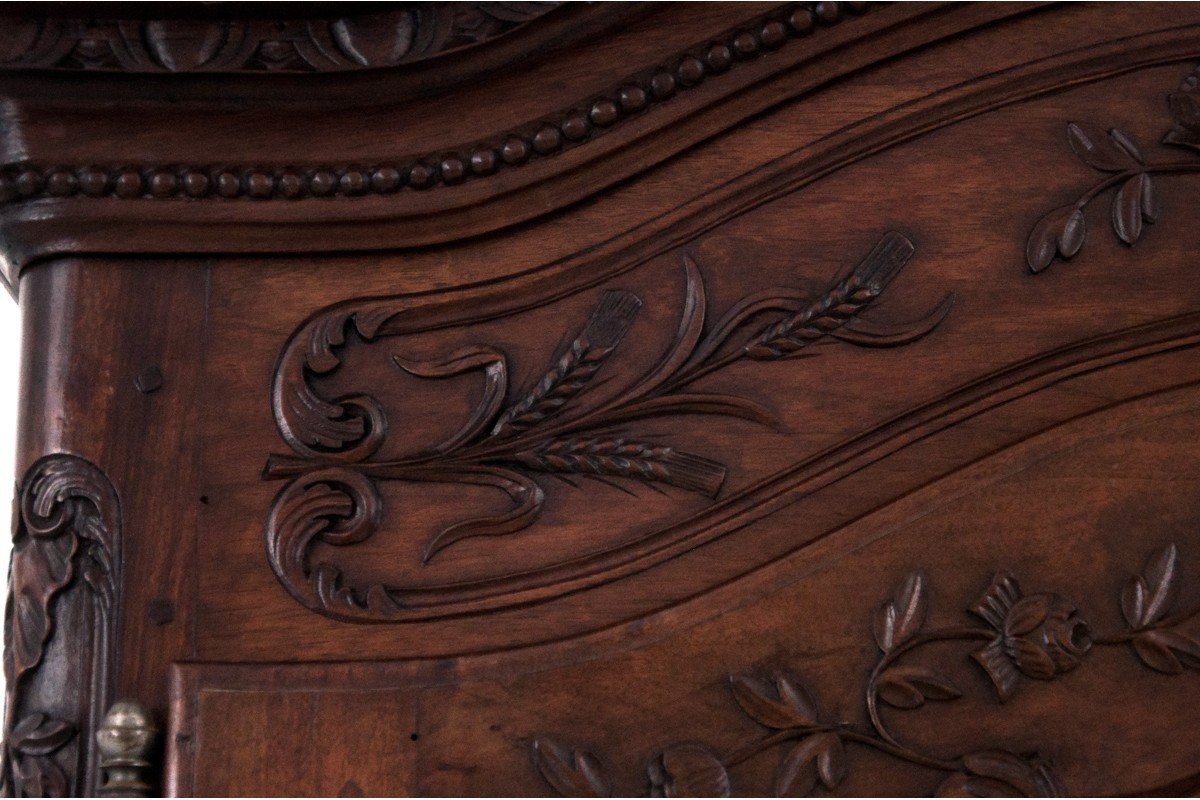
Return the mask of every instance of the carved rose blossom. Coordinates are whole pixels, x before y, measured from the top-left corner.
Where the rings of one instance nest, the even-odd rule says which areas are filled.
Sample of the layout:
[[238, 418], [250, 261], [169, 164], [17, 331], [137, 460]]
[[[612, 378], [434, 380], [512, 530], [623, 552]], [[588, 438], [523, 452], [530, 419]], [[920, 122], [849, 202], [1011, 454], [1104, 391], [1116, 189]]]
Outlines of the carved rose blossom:
[[997, 632], [997, 637], [973, 655], [992, 680], [1002, 701], [1008, 699], [1015, 690], [1021, 675], [1040, 680], [1048, 680], [1075, 667], [1092, 646], [1090, 628], [1075, 606], [1058, 595], [1047, 593], [1022, 596], [1017, 580], [1008, 572], [997, 574], [988, 590], [971, 610]]

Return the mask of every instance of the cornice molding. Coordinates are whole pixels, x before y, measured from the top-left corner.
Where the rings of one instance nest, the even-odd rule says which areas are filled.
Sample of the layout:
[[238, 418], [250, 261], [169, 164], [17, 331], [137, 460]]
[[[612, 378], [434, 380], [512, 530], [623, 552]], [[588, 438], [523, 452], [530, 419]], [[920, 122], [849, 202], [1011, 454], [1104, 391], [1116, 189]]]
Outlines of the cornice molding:
[[188, 6], [183, 12], [149, 19], [126, 6], [103, 17], [56, 13], [55, 7], [28, 6], [0, 14], [0, 29], [6, 32], [0, 48], [0, 70], [106, 71], [140, 73], [335, 72], [400, 66], [488, 42], [553, 10], [559, 2], [420, 2], [416, 3], [358, 5], [353, 13], [337, 13], [337, 4], [322, 4], [317, 13], [280, 18], [273, 13]]
[[[477, 181], [586, 144], [680, 95], [840, 22], [869, 10], [866, 2], [790, 3], [663, 60], [659, 65], [633, 73], [609, 89], [552, 113], [490, 136], [472, 145], [455, 145], [427, 153], [369, 165], [348, 163], [315, 166], [190, 164], [50, 165], [11, 163], [0, 167], [0, 204], [48, 198], [84, 198], [174, 200], [286, 200], [380, 196]], [[539, 6], [546, 4], [479, 4], [471, 8], [496, 5]]]

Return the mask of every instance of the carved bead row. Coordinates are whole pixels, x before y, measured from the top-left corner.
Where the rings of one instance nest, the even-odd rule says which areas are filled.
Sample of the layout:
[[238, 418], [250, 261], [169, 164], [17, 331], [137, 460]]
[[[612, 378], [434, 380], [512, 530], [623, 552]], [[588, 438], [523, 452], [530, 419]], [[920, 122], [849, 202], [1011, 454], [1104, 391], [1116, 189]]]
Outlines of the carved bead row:
[[622, 121], [732, 68], [736, 63], [753, 60], [785, 45], [789, 40], [806, 37], [820, 26], [836, 25], [847, 14], [862, 14], [869, 4], [863, 2], [821, 2], [793, 5], [675, 59], [672, 67], [659, 68], [627, 80], [615, 90], [559, 115], [557, 119], [502, 136], [462, 152], [421, 158], [407, 164], [329, 169], [285, 169], [86, 167], [82, 168], [15, 166], [0, 172], [0, 203], [41, 197], [190, 198], [218, 197], [259, 199], [385, 195], [405, 189], [422, 190], [490, 175], [503, 168], [518, 166], [579, 144]]

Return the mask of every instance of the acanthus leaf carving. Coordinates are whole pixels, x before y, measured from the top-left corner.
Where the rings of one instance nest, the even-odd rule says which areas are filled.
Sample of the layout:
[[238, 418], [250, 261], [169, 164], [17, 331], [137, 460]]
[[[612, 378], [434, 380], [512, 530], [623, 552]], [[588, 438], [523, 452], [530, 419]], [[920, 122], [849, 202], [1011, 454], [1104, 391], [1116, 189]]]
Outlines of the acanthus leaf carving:
[[743, 298], [710, 326], [703, 274], [690, 256], [683, 259], [685, 295], [677, 332], [655, 365], [619, 391], [599, 395], [590, 391], [630, 330], [643, 302], [627, 289], [605, 289], [585, 323], [526, 390], [510, 391], [506, 354], [482, 343], [421, 363], [395, 352], [392, 360], [403, 371], [426, 380], [478, 372], [484, 382], [480, 401], [455, 433], [432, 447], [397, 459], [372, 458], [386, 437], [387, 421], [382, 405], [367, 394], [327, 398], [314, 387], [313, 378], [338, 370], [350, 330], [366, 343], [403, 333], [407, 301], [384, 299], [336, 307], [305, 324], [288, 343], [276, 373], [273, 395], [278, 428], [295, 455], [272, 455], [263, 470], [266, 479], [290, 479], [275, 501], [267, 526], [267, 549], [273, 569], [292, 595], [313, 609], [345, 619], [385, 619], [403, 607], [401, 588], [382, 585], [356, 587], [335, 564], [309, 564], [310, 547], [318, 541], [341, 546], [360, 541], [375, 531], [382, 505], [372, 481], [440, 482], [490, 487], [508, 497], [508, 509], [494, 515], [456, 522], [425, 540], [424, 561], [469, 538], [513, 535], [536, 523], [546, 498], [539, 481], [544, 475], [568, 482], [596, 481], [631, 493], [629, 486], [681, 490], [715, 500], [728, 475], [722, 462], [635, 433], [614, 435], [615, 427], [682, 414], [719, 415], [770, 424], [772, 413], [750, 398], [696, 389], [698, 381], [739, 361], [780, 361], [810, 354], [817, 343], [840, 342], [858, 347], [895, 347], [919, 340], [939, 325], [953, 306], [950, 295], [916, 321], [867, 320], [864, 316], [916, 252], [910, 239], [889, 231], [855, 267], [846, 270], [815, 298], [791, 289], [768, 290]]
[[[1051, 680], [1077, 667], [1093, 647], [1119, 647], [1128, 644], [1147, 667], [1168, 674], [1200, 669], [1200, 641], [1180, 627], [1200, 616], [1200, 605], [1174, 610], [1179, 553], [1173, 543], [1157, 552], [1130, 585], [1147, 587], [1164, 599], [1153, 615], [1134, 612], [1136, 590], [1124, 589], [1121, 600], [1128, 630], [1104, 635], [1095, 634], [1074, 605], [1057, 593], [1023, 594], [1015, 577], [1002, 570], [970, 612], [983, 624], [928, 627], [920, 615], [908, 615], [914, 621], [903, 640], [879, 636], [879, 616], [898, 606], [911, 607], [923, 594], [924, 582], [910, 573], [876, 615], [875, 627], [881, 654], [865, 684], [866, 726], [822, 717], [813, 694], [798, 677], [777, 671], [769, 682], [748, 673], [729, 677], [735, 706], [769, 732], [720, 756], [711, 746], [693, 742], [672, 745], [650, 759], [649, 782], [640, 792], [655, 796], [729, 796], [731, 769], [773, 751], [780, 753], [771, 788], [776, 796], [810, 795], [819, 784], [828, 791], [837, 788], [848, 775], [847, 746], [866, 747], [888, 757], [945, 775], [933, 791], [938, 797], [1064, 797], [1067, 791], [1052, 762], [1039, 753], [992, 749], [972, 751], [944, 759], [898, 739], [880, 714], [879, 700], [902, 712], [922, 707], [930, 699], [949, 703], [963, 696], [959, 687], [938, 668], [914, 662], [913, 656], [929, 646], [985, 641], [986, 659], [977, 650], [972, 658], [992, 677], [1001, 701], [1009, 697], [1021, 675]], [[1006, 665], [1014, 680], [1003, 689], [989, 660], [994, 657]], [[562, 783], [541, 769], [551, 787], [563, 794]], [[561, 752], [570, 752], [568, 746], [557, 744]]]

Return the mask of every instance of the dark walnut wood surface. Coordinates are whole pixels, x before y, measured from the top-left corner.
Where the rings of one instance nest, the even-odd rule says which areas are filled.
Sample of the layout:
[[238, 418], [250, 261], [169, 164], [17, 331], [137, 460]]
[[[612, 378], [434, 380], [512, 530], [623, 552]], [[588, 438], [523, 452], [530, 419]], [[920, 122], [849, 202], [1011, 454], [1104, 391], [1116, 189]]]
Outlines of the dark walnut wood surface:
[[24, 315], [17, 505], [5, 656], [8, 691], [3, 787], [24, 795], [94, 794], [99, 783], [93, 731], [113, 699], [140, 699], [165, 731], [158, 778], [170, 795], [929, 795], [1188, 794], [1200, 791], [1200, 448], [1200, 225], [1200, 6], [1159, 4], [437, 4], [322, 4], [287, 15], [266, 6], [13, 5], [0, 11], [0, 220], [4, 276]]

